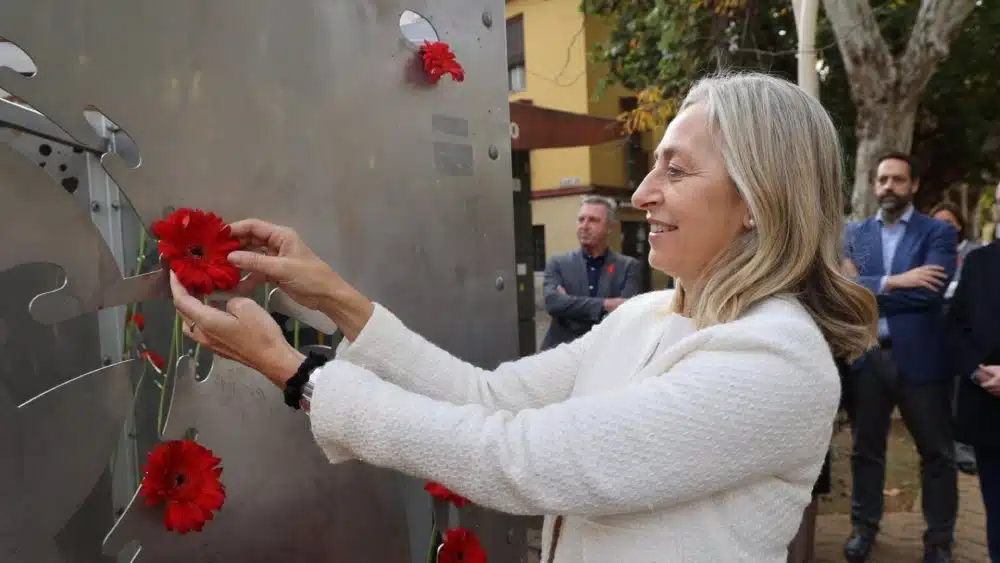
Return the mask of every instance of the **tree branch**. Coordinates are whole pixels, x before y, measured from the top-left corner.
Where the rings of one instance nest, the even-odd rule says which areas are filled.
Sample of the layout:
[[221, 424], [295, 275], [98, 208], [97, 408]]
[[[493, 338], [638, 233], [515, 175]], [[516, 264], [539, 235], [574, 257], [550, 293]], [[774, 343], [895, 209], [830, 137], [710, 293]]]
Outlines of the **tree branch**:
[[859, 108], [878, 103], [883, 98], [888, 85], [895, 83], [896, 71], [894, 61], [888, 45], [881, 33], [870, 4], [868, 0], [823, 0], [824, 11], [832, 26], [842, 57], [850, 86], [852, 99]]
[[916, 94], [913, 103], [918, 103], [919, 94], [927, 86], [939, 63], [948, 56], [951, 43], [975, 6], [975, 0], [923, 0], [921, 4], [905, 50], [900, 60], [901, 82], [899, 86], [901, 93], [912, 92]]

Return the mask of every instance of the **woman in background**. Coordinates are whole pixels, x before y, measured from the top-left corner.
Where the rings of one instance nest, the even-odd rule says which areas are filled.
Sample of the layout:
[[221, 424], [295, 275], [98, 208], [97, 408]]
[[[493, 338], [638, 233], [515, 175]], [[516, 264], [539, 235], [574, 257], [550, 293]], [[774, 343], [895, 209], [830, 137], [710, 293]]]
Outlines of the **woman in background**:
[[[930, 214], [933, 218], [947, 222], [953, 225], [958, 232], [957, 253], [957, 263], [955, 273], [945, 292], [945, 312], [947, 313], [962, 273], [963, 262], [971, 251], [981, 247], [981, 245], [969, 239], [966, 224], [965, 216], [959, 206], [947, 201], [938, 204], [931, 210]], [[974, 450], [971, 446], [956, 441], [955, 446], [956, 465], [959, 470], [969, 475], [975, 475], [977, 471], [977, 465]], [[953, 410], [957, 415], [957, 393], [960, 380], [956, 375], [956, 398], [953, 402]]]

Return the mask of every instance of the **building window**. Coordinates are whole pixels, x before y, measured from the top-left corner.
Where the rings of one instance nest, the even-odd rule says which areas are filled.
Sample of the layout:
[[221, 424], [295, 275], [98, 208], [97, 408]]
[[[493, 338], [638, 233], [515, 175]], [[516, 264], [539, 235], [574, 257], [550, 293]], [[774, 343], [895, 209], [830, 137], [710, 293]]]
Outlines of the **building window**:
[[539, 272], [544, 272], [546, 265], [545, 230], [545, 225], [532, 225], [532, 237], [534, 249], [534, 271]]
[[523, 13], [506, 20], [507, 41], [508, 85], [510, 93], [523, 92], [526, 88], [526, 75], [523, 22]]
[[526, 90], [526, 76], [525, 67], [522, 65], [509, 67], [508, 72], [508, 85], [509, 93], [517, 93]]
[[[644, 149], [642, 134], [632, 132], [626, 140], [624, 152], [624, 159], [626, 186], [634, 191], [649, 172], [649, 152]], [[637, 107], [637, 99], [633, 97], [625, 97], [620, 99], [620, 112], [634, 111]]]

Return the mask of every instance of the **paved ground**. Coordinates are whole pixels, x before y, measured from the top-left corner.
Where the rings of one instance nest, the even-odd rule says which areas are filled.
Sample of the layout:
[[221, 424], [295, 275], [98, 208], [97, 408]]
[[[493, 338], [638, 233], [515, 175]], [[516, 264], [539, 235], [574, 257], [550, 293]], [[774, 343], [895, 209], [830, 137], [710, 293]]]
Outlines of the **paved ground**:
[[[922, 554], [921, 534], [925, 528], [918, 500], [910, 512], [889, 513], [885, 516], [881, 533], [870, 563], [891, 563], [918, 562]], [[977, 478], [962, 475], [959, 482], [960, 494], [960, 505], [955, 550], [955, 563], [985, 563], [989, 561], [985, 545], [985, 520]], [[845, 514], [820, 515], [817, 525], [816, 556], [815, 563], [843, 563], [842, 546], [850, 530], [849, 516]]]

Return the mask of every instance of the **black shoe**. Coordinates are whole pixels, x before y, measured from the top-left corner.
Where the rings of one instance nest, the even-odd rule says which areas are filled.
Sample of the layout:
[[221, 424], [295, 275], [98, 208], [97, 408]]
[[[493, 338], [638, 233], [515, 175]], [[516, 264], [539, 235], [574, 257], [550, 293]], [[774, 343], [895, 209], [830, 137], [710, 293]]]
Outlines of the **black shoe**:
[[955, 451], [956, 465], [959, 471], [968, 475], [973, 476], [977, 475], [977, 468], [974, 449], [966, 444], [955, 442]]
[[870, 532], [856, 528], [851, 536], [847, 541], [844, 547], [844, 555], [849, 563], [864, 563], [869, 556], [875, 541], [875, 534]]
[[923, 561], [923, 563], [952, 563], [952, 551], [950, 546], [926, 546]]
[[967, 475], [972, 476], [976, 476], [978, 472], [977, 467], [975, 461], [967, 461], [963, 460], [956, 463], [957, 467], [959, 471]]

